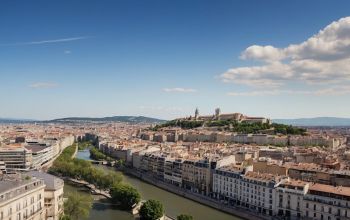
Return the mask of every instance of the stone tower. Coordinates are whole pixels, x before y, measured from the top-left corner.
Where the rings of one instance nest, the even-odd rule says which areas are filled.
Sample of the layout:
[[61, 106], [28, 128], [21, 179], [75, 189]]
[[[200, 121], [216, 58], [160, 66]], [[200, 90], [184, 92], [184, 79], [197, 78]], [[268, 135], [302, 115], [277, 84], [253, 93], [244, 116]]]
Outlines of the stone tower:
[[195, 120], [198, 120], [199, 115], [199, 111], [198, 108], [196, 108], [195, 113]]
[[215, 118], [216, 120], [220, 120], [220, 116], [221, 112], [220, 108], [216, 108], [215, 111]]

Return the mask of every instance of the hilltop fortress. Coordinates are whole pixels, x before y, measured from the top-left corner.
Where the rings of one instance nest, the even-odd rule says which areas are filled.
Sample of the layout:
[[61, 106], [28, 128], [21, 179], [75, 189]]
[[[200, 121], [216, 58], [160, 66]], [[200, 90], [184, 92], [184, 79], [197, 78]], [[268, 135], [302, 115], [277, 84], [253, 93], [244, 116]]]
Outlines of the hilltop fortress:
[[195, 111], [194, 117], [191, 116], [187, 118], [182, 118], [182, 120], [187, 120], [206, 121], [225, 120], [230, 120], [235, 121], [241, 123], [241, 122], [256, 123], [262, 123], [262, 124], [266, 123], [270, 124], [271, 120], [267, 118], [261, 117], [252, 117], [244, 115], [241, 113], [235, 113], [221, 114], [221, 112], [220, 108], [216, 108], [214, 114], [212, 115], [207, 115], [203, 116], [199, 115], [199, 111], [197, 107]]

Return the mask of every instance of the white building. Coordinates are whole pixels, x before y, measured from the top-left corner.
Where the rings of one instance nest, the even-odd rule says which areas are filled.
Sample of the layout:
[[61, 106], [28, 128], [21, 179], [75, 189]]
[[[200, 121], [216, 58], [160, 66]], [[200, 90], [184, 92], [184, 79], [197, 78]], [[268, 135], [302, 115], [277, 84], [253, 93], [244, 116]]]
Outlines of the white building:
[[44, 198], [44, 191], [45, 185], [43, 180], [35, 178], [27, 178], [21, 179], [23, 177], [16, 177], [21, 178], [16, 180], [10, 179], [0, 180], [0, 219], [15, 220], [29, 219], [32, 220], [40, 220], [45, 219]]
[[35, 171], [31, 172], [30, 171], [30, 175], [43, 180], [45, 184], [44, 195], [44, 201], [46, 212], [46, 220], [59, 220], [59, 218], [63, 212], [63, 193], [64, 181], [61, 179], [49, 174], [41, 172]]

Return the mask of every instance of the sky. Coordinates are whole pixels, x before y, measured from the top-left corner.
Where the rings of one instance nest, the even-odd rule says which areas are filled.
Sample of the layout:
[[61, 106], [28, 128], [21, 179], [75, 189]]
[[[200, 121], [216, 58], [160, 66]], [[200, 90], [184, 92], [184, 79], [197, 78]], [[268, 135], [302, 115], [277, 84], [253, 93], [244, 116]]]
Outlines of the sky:
[[262, 116], [272, 118], [292, 118], [325, 116], [350, 117], [350, 1], [300, 0], [291, 1], [269, 0], [172, 0], [110, 0], [96, 1], [85, 0], [25, 1], [5, 0], [0, 3], [0, 118], [50, 119], [75, 116], [96, 117], [119, 115], [141, 115], [165, 119], [193, 115], [195, 108], [199, 108], [200, 114], [213, 114], [215, 108], [220, 107], [223, 113], [239, 112], [252, 116]]

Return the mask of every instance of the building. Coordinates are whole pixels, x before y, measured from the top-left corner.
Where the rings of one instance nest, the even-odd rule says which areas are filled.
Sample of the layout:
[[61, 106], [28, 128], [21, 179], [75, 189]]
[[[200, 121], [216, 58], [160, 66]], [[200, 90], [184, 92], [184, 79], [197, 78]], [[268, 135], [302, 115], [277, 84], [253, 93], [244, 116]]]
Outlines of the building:
[[219, 158], [187, 159], [183, 161], [182, 170], [182, 175], [183, 187], [193, 192], [198, 193], [209, 196], [211, 194], [213, 181], [213, 176], [215, 169], [235, 163], [235, 156], [226, 156], [228, 157]]
[[40, 220], [45, 219], [44, 196], [44, 191], [45, 185], [43, 180], [37, 178], [23, 177], [19, 176], [6, 179], [6, 177], [2, 176], [2, 180], [0, 182], [0, 219], [17, 220], [27, 219], [34, 220]]
[[277, 216], [282, 217], [293, 220], [301, 219], [304, 214], [304, 197], [308, 191], [309, 185], [308, 183], [303, 181], [290, 179], [281, 182], [276, 189], [276, 198], [275, 196], [276, 204], [276, 208]]
[[332, 220], [341, 220], [350, 219], [350, 187], [336, 187], [329, 185], [320, 184], [316, 183], [317, 184], [310, 184], [308, 192], [304, 197], [305, 208], [303, 213], [305, 219]]
[[54, 155], [53, 146], [51, 145], [47, 146], [46, 144], [40, 144], [36, 142], [32, 143], [29, 143], [26, 147], [32, 154], [32, 163], [31, 168], [34, 169], [40, 169], [41, 167], [52, 159]]
[[0, 161], [2, 161], [5, 163], [7, 171], [9, 172], [18, 171], [27, 171], [31, 168], [32, 164], [32, 155], [30, 151], [23, 147], [19, 146], [12, 146], [8, 147], [1, 147], [0, 150]]
[[216, 199], [223, 200], [230, 205], [243, 207], [258, 213], [270, 216], [274, 216], [276, 213], [275, 209], [276, 199], [275, 201], [276, 193], [276, 188], [286, 177], [269, 174], [260, 173], [249, 171], [244, 174], [245, 170], [241, 168], [235, 168], [229, 167], [225, 168], [217, 169], [213, 178], [214, 185], [213, 186], [213, 194]]
[[45, 184], [44, 195], [44, 203], [46, 211], [46, 220], [59, 220], [60, 217], [63, 212], [63, 193], [64, 181], [61, 179], [49, 174], [37, 171], [34, 171], [30, 172], [31, 177], [32, 176], [43, 180]]

